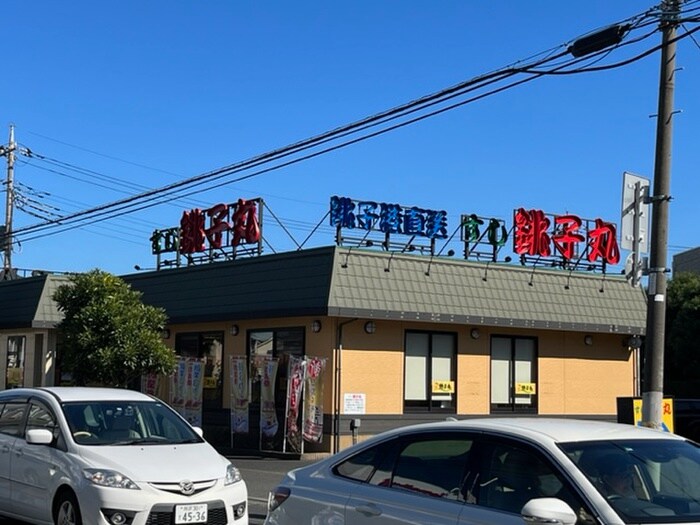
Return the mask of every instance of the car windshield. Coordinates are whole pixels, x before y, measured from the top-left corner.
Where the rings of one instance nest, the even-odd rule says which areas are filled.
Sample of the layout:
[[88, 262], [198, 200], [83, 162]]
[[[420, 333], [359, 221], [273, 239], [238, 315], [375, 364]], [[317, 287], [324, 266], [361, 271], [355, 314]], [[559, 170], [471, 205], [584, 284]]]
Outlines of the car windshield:
[[667, 439], [639, 440], [582, 442], [560, 444], [561, 448], [586, 476], [626, 523], [698, 523], [700, 519], [700, 448], [692, 442]]
[[62, 407], [75, 442], [82, 445], [104, 446], [109, 445], [146, 445], [198, 443], [204, 440], [168, 406], [158, 401], [87, 401], [64, 403]]

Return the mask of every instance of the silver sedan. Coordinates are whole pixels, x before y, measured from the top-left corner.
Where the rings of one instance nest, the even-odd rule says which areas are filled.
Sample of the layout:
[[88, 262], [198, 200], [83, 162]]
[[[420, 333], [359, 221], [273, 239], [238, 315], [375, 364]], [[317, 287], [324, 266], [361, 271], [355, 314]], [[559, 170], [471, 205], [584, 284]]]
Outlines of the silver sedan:
[[675, 435], [644, 428], [607, 422], [544, 418], [493, 417], [415, 425], [386, 432], [311, 465], [291, 471], [269, 495], [267, 525], [396, 525], [400, 524], [465, 525], [544, 523], [571, 525], [599, 525], [700, 523], [700, 448], [694, 443]]

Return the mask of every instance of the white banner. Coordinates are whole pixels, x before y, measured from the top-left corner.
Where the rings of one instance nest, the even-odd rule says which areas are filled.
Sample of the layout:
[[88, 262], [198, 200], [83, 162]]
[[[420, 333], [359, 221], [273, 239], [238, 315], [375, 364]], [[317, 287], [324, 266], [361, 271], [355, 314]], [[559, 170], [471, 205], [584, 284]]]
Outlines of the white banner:
[[306, 375], [304, 395], [304, 410], [303, 437], [305, 441], [319, 443], [322, 441], [323, 433], [323, 379], [322, 377], [326, 362], [326, 358], [308, 358], [306, 366]]
[[239, 356], [232, 356], [230, 360], [231, 410], [231, 430], [232, 434], [247, 434], [249, 431], [249, 394], [247, 364], [247, 358]]
[[278, 433], [279, 425], [276, 413], [275, 400], [275, 386], [278, 363], [278, 359], [266, 359], [262, 370], [261, 385], [261, 410], [260, 427], [262, 435], [266, 437], [273, 437]]

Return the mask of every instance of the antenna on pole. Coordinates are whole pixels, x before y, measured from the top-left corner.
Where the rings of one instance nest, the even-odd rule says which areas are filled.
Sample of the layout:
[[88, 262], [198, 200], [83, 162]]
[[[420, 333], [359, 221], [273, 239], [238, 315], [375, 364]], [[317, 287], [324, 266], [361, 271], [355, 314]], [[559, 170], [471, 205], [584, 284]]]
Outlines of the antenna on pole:
[[16, 145], [14, 137], [14, 125], [10, 123], [9, 132], [9, 141], [7, 146], [0, 146], [0, 156], [7, 156], [6, 199], [5, 223], [0, 233], [0, 237], [2, 248], [4, 254], [3, 261], [3, 269], [0, 275], [0, 280], [8, 280], [14, 278], [14, 273], [12, 267], [12, 228], [14, 200], [14, 187], [13, 178], [15, 155]]

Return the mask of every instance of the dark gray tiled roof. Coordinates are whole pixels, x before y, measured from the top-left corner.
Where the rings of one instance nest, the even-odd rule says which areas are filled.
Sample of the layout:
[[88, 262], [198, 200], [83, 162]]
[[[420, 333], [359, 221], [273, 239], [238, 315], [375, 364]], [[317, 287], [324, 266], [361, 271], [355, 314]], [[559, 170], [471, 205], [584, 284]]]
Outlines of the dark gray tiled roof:
[[123, 277], [134, 289], [142, 292], [145, 303], [164, 308], [172, 324], [200, 321], [213, 321], [306, 315], [326, 315], [331, 276], [333, 248], [305, 250], [252, 258], [242, 258], [232, 261], [128, 275]]
[[[164, 308], [171, 324], [244, 319], [321, 315], [561, 330], [639, 334], [645, 332], [646, 300], [642, 289], [632, 287], [621, 277], [501, 264], [490, 264], [443, 258], [389, 253], [369, 250], [325, 247], [245, 259], [121, 276], [136, 290], [142, 292], [145, 303]], [[61, 317], [50, 297], [58, 285], [66, 281], [65, 276], [47, 275], [0, 283], [0, 328], [54, 326]]]
[[441, 258], [399, 254], [392, 255], [373, 251], [338, 249], [334, 263], [333, 281], [328, 305], [330, 315], [428, 321], [446, 323], [477, 324], [564, 330], [644, 334], [646, 322], [646, 297], [641, 289], [631, 287], [621, 276], [615, 276], [526, 267], [509, 264], [488, 264]]
[[52, 328], [63, 318], [51, 297], [56, 288], [67, 281], [67, 276], [47, 274], [45, 275], [0, 282], [0, 329], [29, 328]]

